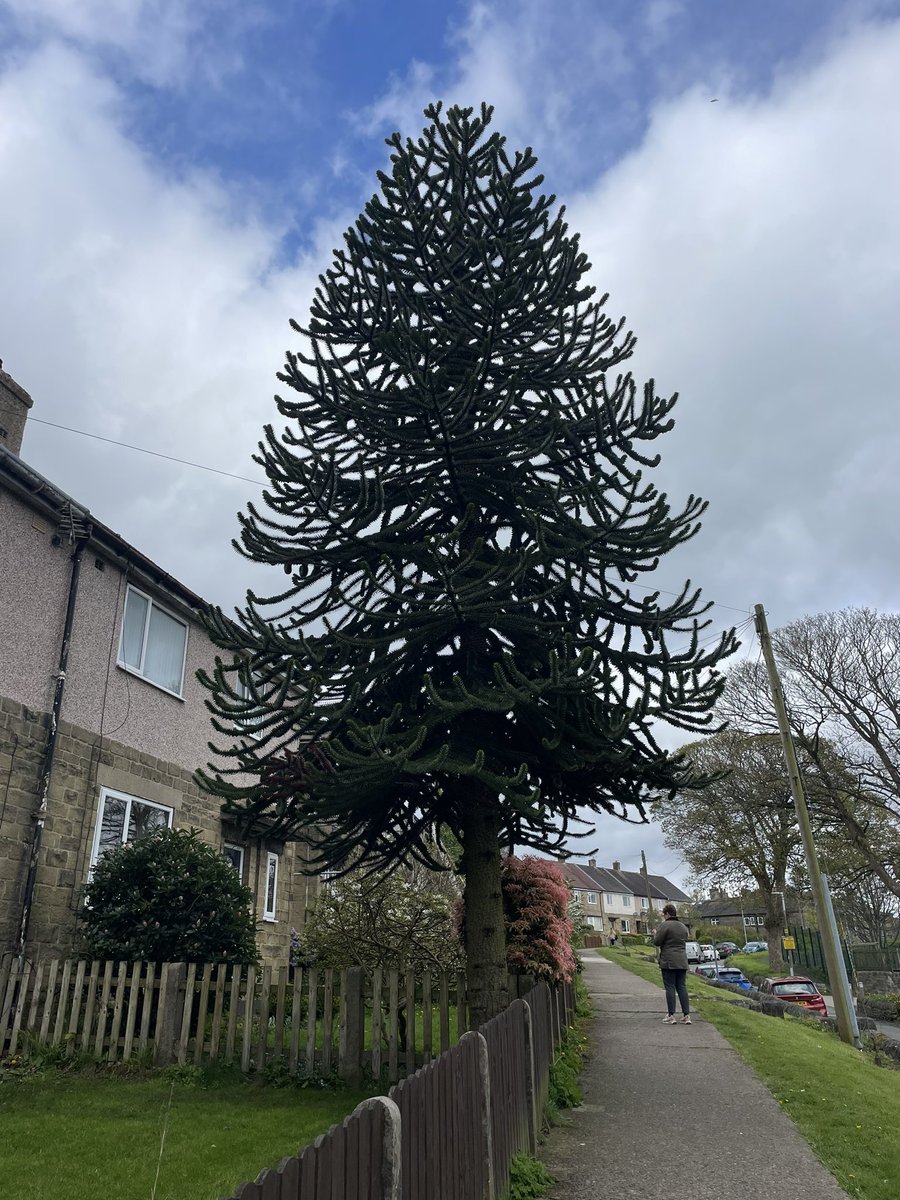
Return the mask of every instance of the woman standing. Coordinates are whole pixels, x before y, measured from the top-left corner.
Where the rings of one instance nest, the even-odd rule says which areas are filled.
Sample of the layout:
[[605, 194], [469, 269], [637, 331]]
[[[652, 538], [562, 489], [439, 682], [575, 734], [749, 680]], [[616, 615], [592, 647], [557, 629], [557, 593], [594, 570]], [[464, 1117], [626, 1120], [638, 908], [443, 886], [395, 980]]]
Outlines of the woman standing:
[[664, 922], [654, 935], [654, 943], [659, 949], [659, 960], [665, 991], [668, 1011], [663, 1023], [675, 1024], [676, 993], [681, 1004], [682, 1014], [680, 1024], [691, 1024], [690, 1009], [686, 983], [688, 964], [685, 946], [690, 937], [689, 929], [677, 918], [677, 909], [670, 903], [663, 907]]

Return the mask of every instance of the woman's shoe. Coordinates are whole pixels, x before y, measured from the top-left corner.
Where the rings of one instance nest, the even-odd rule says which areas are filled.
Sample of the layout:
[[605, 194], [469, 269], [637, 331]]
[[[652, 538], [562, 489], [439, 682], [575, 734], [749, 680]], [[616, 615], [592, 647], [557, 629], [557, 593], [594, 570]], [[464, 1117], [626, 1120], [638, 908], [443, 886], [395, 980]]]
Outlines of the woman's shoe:
[[684, 1025], [691, 1025], [692, 1021], [690, 1015], [683, 1015], [678, 1022]]
[[670, 1025], [676, 1023], [676, 1018], [674, 1014], [670, 1014], [663, 1018], [663, 1023], [670, 1024]]

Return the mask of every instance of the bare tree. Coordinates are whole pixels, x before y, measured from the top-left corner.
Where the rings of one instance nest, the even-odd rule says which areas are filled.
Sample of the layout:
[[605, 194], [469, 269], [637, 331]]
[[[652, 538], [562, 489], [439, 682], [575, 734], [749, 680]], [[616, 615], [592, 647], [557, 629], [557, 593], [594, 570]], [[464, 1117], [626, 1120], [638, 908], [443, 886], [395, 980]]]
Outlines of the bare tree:
[[788, 779], [778, 738], [770, 734], [751, 735], [727, 730], [686, 748], [699, 770], [716, 777], [703, 791], [682, 792], [654, 804], [654, 816], [663, 823], [666, 845], [682, 854], [698, 881], [712, 882], [738, 890], [751, 882], [760, 890], [765, 907], [765, 926], [771, 967], [777, 970], [783, 966], [781, 947], [782, 909], [778, 893], [784, 891], [788, 871], [800, 861], [800, 836], [796, 824]]
[[[885, 837], [885, 824], [895, 834], [900, 816], [900, 614], [879, 614], [871, 609], [848, 609], [840, 612], [807, 616], [773, 633], [773, 644], [779, 663], [795, 742], [815, 766], [820, 784], [816, 796], [818, 822], [838, 824], [879, 885], [900, 899], [900, 843], [896, 836]], [[720, 710], [732, 723], [748, 731], [763, 732], [776, 729], [767, 676], [762, 666], [745, 661], [730, 671]]]

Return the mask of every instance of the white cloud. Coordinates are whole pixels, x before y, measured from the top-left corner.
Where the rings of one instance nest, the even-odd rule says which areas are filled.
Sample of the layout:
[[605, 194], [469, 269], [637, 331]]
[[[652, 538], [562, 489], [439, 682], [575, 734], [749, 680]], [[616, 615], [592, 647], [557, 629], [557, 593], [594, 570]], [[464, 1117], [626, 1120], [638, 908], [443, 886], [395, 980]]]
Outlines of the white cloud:
[[[776, 623], [801, 611], [896, 596], [895, 554], [873, 563], [870, 544], [892, 545], [900, 486], [894, 468], [897, 354], [896, 315], [900, 308], [900, 131], [896, 85], [900, 67], [900, 24], [865, 29], [836, 46], [824, 62], [800, 77], [782, 80], [772, 95], [755, 101], [725, 95], [713, 106], [699, 89], [658, 110], [642, 145], [568, 208], [573, 228], [580, 230], [600, 288], [611, 291], [610, 310], [624, 313], [639, 336], [638, 370], [656, 376], [662, 391], [682, 390], [677, 431], [660, 446], [674, 497], [697, 490], [712, 501], [704, 533], [680, 559], [713, 596], [727, 602], [769, 600]], [[883, 483], [875, 504], [869, 482], [874, 475]]]
[[0, 0], [0, 12], [5, 8], [14, 19], [20, 36], [39, 41], [51, 38], [63, 39], [85, 49], [114, 51], [124, 56], [136, 77], [157, 84], [170, 84], [185, 78], [189, 68], [202, 64], [204, 70], [219, 75], [225, 64], [205, 60], [202, 53], [201, 34], [226, 19], [230, 28], [235, 21], [246, 21], [253, 6], [248, 4], [241, 14], [226, 0]]
[[[57, 47], [46, 50], [0, 80], [0, 227], [0, 254], [6, 278], [17, 282], [0, 295], [4, 364], [36, 399], [32, 415], [247, 475], [261, 474], [249, 460], [265, 421], [274, 419], [275, 374], [293, 337], [287, 325], [289, 315], [304, 316], [315, 278], [337, 231], [324, 227], [309, 260], [278, 269], [281, 230], [264, 224], [208, 176], [171, 177], [124, 136], [122, 96], [72, 52]], [[52, 431], [33, 422], [26, 433], [24, 456], [168, 569], [212, 599], [238, 598], [243, 589], [228, 542], [237, 530], [233, 515], [253, 488]]]

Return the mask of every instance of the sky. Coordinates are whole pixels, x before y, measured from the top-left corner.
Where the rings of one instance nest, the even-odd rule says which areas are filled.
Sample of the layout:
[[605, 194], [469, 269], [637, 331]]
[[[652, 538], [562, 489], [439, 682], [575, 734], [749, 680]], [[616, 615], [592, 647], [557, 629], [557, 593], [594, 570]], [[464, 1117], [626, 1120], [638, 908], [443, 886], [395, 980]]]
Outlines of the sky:
[[[592, 263], [591, 279], [638, 336], [633, 373], [680, 397], [657, 477], [674, 502], [695, 493], [710, 501], [701, 534], [660, 566], [659, 584], [675, 590], [689, 577], [715, 602], [713, 629], [744, 624], [754, 603], [764, 603], [773, 628], [803, 615], [857, 604], [892, 610], [897, 595], [900, 434], [896, 401], [900, 339], [900, 0], [759, 0], [751, 5], [708, 0], [395, 0], [0, 0], [0, 359], [35, 400], [22, 457], [170, 572], [209, 600], [231, 607], [267, 578], [231, 550], [237, 511], [258, 492], [252, 455], [264, 423], [274, 419], [275, 376], [292, 341], [288, 318], [304, 319], [317, 277], [387, 166], [386, 136], [418, 133], [430, 100], [495, 105], [495, 125], [514, 147], [531, 146]], [[583, 848], [633, 870], [645, 848], [651, 870], [685, 881], [684, 867], [656, 827], [632, 827], [608, 818]], [[245, 477], [235, 479], [97, 441], [84, 432]]]

